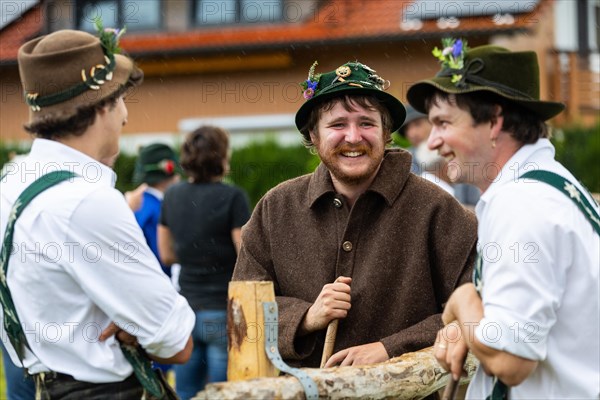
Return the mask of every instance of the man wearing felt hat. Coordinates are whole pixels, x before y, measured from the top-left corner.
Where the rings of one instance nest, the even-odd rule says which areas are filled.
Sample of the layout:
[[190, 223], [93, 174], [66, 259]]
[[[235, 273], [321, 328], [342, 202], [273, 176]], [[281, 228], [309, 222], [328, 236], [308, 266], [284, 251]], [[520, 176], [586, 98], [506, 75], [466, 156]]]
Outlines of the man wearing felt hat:
[[409, 153], [400, 149], [386, 149], [392, 133], [401, 126], [406, 112], [400, 101], [384, 90], [390, 84], [361, 62], [347, 62], [331, 72], [316, 74], [316, 62], [309, 70], [308, 79], [301, 84], [306, 101], [297, 112], [295, 122], [306, 144], [320, 156], [321, 163], [313, 173], [285, 182], [273, 189], [262, 198], [242, 232], [242, 245], [233, 276], [233, 280], [273, 280], [279, 308], [279, 351], [288, 364], [318, 368], [324, 344], [326, 328], [332, 320], [340, 320], [334, 351], [326, 366], [371, 364], [432, 345], [440, 321], [442, 307], [454, 287], [469, 279], [474, 254], [475, 234], [474, 217], [441, 188], [410, 173], [411, 158]]
[[26, 128], [35, 138], [29, 155], [17, 165], [17, 171], [2, 178], [0, 194], [0, 232], [4, 240], [2, 245], [0, 291], [3, 323], [0, 331], [14, 363], [25, 367], [36, 382], [36, 398], [127, 398], [164, 398], [169, 388], [152, 370], [148, 357], [160, 362], [181, 363], [187, 360], [191, 351], [190, 333], [194, 325], [194, 314], [185, 300], [177, 294], [152, 253], [124, 198], [114, 187], [116, 176], [110, 167], [118, 155], [120, 133], [129, 118], [123, 96], [127, 89], [140, 83], [143, 75], [130, 58], [119, 53], [118, 40], [123, 31], [104, 29], [98, 21], [98, 37], [82, 31], [62, 30], [29, 41], [20, 48], [18, 55], [20, 74], [30, 115]]
[[419, 146], [427, 140], [431, 126], [427, 120], [427, 115], [416, 111], [412, 106], [408, 105], [406, 108], [406, 117], [404, 122], [398, 131], [399, 134], [407, 139], [411, 146], [408, 150], [411, 154], [413, 158], [412, 160], [411, 171], [416, 174], [420, 175], [422, 171], [420, 164], [416, 157], [416, 152]]
[[554, 151], [545, 122], [563, 110], [564, 104], [540, 100], [538, 63], [534, 51], [514, 52], [498, 46], [485, 46], [468, 49], [465, 41], [445, 39], [443, 50], [435, 49], [433, 54], [440, 60], [442, 68], [435, 77], [419, 82], [410, 88], [407, 95], [410, 102], [417, 110], [428, 113], [434, 127], [427, 142], [453, 165], [452, 181], [476, 184], [483, 192], [476, 211], [479, 222], [479, 254], [472, 282], [461, 286], [453, 293], [444, 310], [443, 319], [447, 326], [439, 332], [435, 353], [442, 366], [451, 371], [456, 380], [460, 375], [463, 361], [469, 349], [482, 363], [468, 389], [467, 398], [558, 399], [572, 398], [587, 399], [598, 398], [600, 394], [600, 333], [598, 319], [600, 312], [600, 221], [597, 204], [572, 174], [554, 159]]
[[[140, 207], [134, 210], [135, 217], [141, 227], [147, 242], [153, 252], [159, 260], [157, 237], [157, 228], [160, 216], [162, 200], [167, 189], [179, 180], [176, 152], [170, 146], [160, 143], [154, 143], [149, 145], [142, 147], [139, 153], [134, 174], [134, 181], [143, 185], [143, 191], [141, 195]], [[160, 264], [166, 275], [171, 276], [170, 266]]]

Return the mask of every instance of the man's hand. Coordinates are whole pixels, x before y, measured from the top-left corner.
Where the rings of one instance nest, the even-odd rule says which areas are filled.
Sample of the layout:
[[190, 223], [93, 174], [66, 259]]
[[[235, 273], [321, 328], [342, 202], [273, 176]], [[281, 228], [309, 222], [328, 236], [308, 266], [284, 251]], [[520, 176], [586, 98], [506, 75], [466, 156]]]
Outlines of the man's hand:
[[472, 322], [475, 318], [477, 322], [483, 317], [483, 308], [481, 299], [473, 283], [466, 283], [457, 288], [450, 297], [444, 309], [442, 316], [442, 320], [446, 325], [456, 320], [462, 323], [467, 322]]
[[453, 378], [456, 380], [464, 373], [463, 366], [469, 350], [468, 346], [458, 324], [458, 322], [454, 321], [438, 331], [436, 340], [434, 344], [434, 355], [440, 365], [447, 371], [451, 372]]
[[138, 342], [136, 337], [123, 330], [117, 326], [114, 322], [111, 322], [108, 327], [103, 330], [99, 337], [99, 341], [106, 341], [109, 337], [116, 336], [116, 339], [120, 342], [129, 345], [138, 346]]
[[351, 308], [351, 290], [350, 285], [353, 278], [340, 276], [334, 283], [324, 285], [324, 286], [314, 303], [309, 309], [303, 320], [301, 328], [301, 332], [305, 334], [320, 330], [325, 329], [330, 321], [334, 319], [342, 319], [346, 317], [349, 309]]
[[389, 359], [389, 356], [384, 346], [381, 342], [376, 342], [352, 347], [338, 352], [332, 355], [327, 362], [324, 368], [332, 367], [339, 364], [339, 366], [354, 366], [377, 363], [385, 361]]

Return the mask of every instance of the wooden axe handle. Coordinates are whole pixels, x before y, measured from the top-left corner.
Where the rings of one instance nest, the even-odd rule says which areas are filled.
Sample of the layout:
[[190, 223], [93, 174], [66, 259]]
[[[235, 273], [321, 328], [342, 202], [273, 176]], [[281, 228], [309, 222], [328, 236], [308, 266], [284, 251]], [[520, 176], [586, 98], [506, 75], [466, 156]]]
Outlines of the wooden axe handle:
[[451, 377], [449, 382], [445, 388], [442, 398], [442, 400], [455, 400], [459, 385], [459, 380], [455, 380], [455, 379]]
[[339, 321], [337, 318], [329, 322], [327, 329], [324, 346], [320, 368], [324, 367], [326, 363], [333, 353]]

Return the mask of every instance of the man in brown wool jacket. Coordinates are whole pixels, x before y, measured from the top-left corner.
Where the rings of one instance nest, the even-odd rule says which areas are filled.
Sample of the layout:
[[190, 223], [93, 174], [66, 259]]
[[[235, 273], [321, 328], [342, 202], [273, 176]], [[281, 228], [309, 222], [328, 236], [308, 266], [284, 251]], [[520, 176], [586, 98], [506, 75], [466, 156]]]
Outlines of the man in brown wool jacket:
[[407, 151], [385, 149], [392, 133], [402, 125], [406, 111], [400, 101], [384, 91], [385, 81], [370, 68], [358, 62], [349, 62], [328, 73], [315, 75], [315, 64], [310, 68], [308, 80], [302, 84], [306, 101], [297, 112], [295, 121], [308, 147], [314, 147], [322, 162], [313, 173], [280, 184], [261, 199], [242, 233], [242, 245], [233, 276], [234, 280], [273, 280], [279, 309], [279, 349], [285, 361], [294, 366], [319, 367], [328, 322], [340, 319], [333, 355], [325, 366], [372, 364], [432, 345], [438, 329], [442, 327], [441, 314], [445, 302], [456, 287], [470, 280], [476, 245], [476, 221], [474, 216], [442, 189], [410, 173], [411, 157]]

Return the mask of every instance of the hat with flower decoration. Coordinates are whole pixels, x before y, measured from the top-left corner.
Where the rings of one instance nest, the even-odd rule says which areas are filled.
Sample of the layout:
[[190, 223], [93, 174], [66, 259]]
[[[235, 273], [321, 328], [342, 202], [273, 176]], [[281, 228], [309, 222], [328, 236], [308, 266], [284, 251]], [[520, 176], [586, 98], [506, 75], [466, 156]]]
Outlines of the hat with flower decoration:
[[405, 109], [401, 102], [395, 97], [385, 91], [390, 83], [377, 75], [375, 70], [359, 62], [347, 62], [333, 71], [321, 74], [315, 74], [315, 67], [319, 64], [315, 61], [309, 70], [308, 79], [300, 84], [303, 89], [303, 96], [306, 100], [296, 114], [295, 123], [300, 132], [304, 129], [313, 108], [324, 101], [337, 97], [349, 95], [371, 95], [381, 100], [389, 111], [393, 122], [392, 131], [396, 131], [403, 123], [405, 116]]
[[442, 41], [443, 49], [434, 48], [433, 55], [440, 61], [441, 69], [435, 77], [418, 82], [409, 88], [407, 97], [411, 105], [419, 111], [426, 112], [425, 101], [436, 89], [449, 94], [464, 94], [478, 92], [490, 92], [507, 99], [533, 112], [544, 120], [549, 119], [563, 111], [565, 107], [561, 102], [540, 101], [539, 68], [536, 53], [532, 51], [514, 52], [502, 47], [489, 45], [469, 49], [465, 40], [447, 38]]
[[143, 147], [140, 151], [136, 164], [133, 181], [139, 183], [144, 183], [153, 184], [158, 183], [175, 175], [179, 170], [176, 153], [170, 146], [160, 143], [155, 143]]
[[21, 46], [18, 53], [18, 61], [21, 80], [25, 93], [25, 100], [30, 109], [29, 123], [35, 123], [50, 118], [66, 119], [76, 114], [78, 108], [93, 105], [110, 96], [126, 84], [137, 85], [143, 80], [143, 73], [129, 57], [122, 55], [118, 43], [124, 31], [110, 28], [104, 28], [100, 20], [96, 20], [97, 36], [82, 31], [61, 30], [34, 39]]

